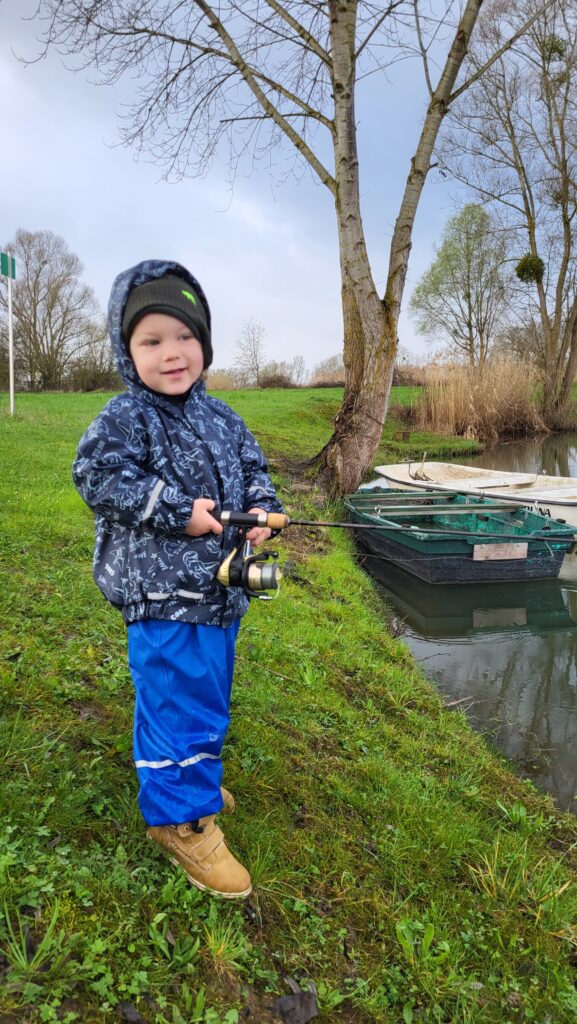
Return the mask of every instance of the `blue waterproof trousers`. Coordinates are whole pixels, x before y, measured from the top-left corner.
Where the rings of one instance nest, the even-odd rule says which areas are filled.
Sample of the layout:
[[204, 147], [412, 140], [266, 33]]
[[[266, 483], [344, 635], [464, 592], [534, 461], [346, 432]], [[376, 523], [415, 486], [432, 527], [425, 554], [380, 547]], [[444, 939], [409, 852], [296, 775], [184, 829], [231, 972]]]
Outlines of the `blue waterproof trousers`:
[[147, 825], [178, 824], [216, 813], [223, 805], [220, 790], [222, 772], [221, 751], [228, 726], [235, 646], [240, 620], [227, 627], [200, 625], [162, 620], [144, 620], [128, 625], [129, 665], [136, 693], [134, 721], [134, 753], [139, 782], [139, 805]]

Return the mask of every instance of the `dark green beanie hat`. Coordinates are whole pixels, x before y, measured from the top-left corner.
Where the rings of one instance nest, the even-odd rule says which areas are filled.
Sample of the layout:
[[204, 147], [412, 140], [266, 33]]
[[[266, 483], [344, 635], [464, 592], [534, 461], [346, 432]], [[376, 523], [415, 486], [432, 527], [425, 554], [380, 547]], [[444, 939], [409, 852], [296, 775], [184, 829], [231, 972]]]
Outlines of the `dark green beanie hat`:
[[213, 357], [210, 330], [204, 305], [188, 281], [173, 274], [169, 274], [136, 287], [130, 292], [125, 308], [122, 323], [122, 334], [128, 347], [132, 333], [140, 320], [149, 313], [161, 313], [175, 317], [188, 326], [201, 343], [204, 355], [204, 370], [211, 365]]

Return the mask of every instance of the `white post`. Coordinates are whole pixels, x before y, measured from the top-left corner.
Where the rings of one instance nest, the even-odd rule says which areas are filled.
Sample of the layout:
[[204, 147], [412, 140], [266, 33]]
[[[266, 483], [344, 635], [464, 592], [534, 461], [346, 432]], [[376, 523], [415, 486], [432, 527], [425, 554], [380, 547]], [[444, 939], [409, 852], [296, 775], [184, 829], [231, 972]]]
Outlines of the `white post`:
[[11, 258], [10, 253], [7, 253], [8, 263], [8, 283], [7, 287], [8, 309], [8, 343], [9, 365], [9, 387], [10, 415], [14, 415], [14, 364], [13, 341], [12, 295]]

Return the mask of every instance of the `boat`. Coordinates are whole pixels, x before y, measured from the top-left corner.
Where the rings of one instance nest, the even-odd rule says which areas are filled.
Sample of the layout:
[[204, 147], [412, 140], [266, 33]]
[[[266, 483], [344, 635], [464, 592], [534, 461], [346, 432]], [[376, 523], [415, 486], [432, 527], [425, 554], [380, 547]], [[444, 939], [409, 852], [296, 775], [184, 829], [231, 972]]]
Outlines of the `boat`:
[[425, 490], [414, 491], [373, 487], [363, 488], [345, 499], [345, 506], [352, 522], [372, 528], [356, 532], [359, 543], [375, 555], [389, 561], [422, 580], [436, 584], [552, 579], [558, 576], [564, 558], [575, 546], [575, 529], [521, 505], [472, 495]]
[[423, 489], [427, 490], [434, 489], [456, 491], [481, 497], [485, 496], [518, 504], [520, 500], [537, 511], [558, 519], [562, 519], [577, 529], [577, 479], [570, 477], [559, 477], [538, 473], [503, 472], [480, 467], [424, 460], [377, 466], [374, 471], [384, 479], [389, 487], [413, 490]]

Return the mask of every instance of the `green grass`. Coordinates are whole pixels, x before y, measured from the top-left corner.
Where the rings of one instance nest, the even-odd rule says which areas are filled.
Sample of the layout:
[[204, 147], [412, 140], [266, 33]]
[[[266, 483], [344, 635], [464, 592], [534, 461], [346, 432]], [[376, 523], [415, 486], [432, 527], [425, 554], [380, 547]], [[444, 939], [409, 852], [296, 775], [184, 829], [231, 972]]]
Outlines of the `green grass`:
[[[280, 456], [291, 458], [307, 458], [319, 451], [330, 435], [330, 426], [342, 400], [342, 388], [325, 389], [305, 389], [293, 391], [272, 390], [215, 392], [218, 396], [235, 408], [245, 419], [249, 418], [253, 429], [258, 435], [267, 451], [271, 449]], [[432, 457], [442, 458], [460, 453], [467, 454], [480, 449], [477, 443], [461, 438], [442, 437], [425, 432], [410, 430], [407, 441], [395, 440], [395, 434], [406, 429], [406, 425], [390, 414], [386, 422], [382, 441], [375, 456], [374, 464], [384, 463], [422, 457], [425, 451]], [[390, 408], [411, 404], [418, 399], [422, 389], [418, 387], [398, 387], [391, 390]]]
[[[70, 465], [79, 435], [104, 402], [103, 395], [18, 396], [14, 421], [0, 411], [1, 503], [0, 730], [0, 1020], [116, 1022], [128, 1003], [150, 1024], [233, 1024], [245, 1019], [264, 1022], [274, 997], [288, 991], [285, 976], [315, 983], [323, 1021], [363, 1022], [568, 1022], [576, 1019], [577, 822], [524, 782], [470, 730], [462, 713], [449, 711], [401, 644], [387, 632], [387, 610], [353, 560], [350, 539], [336, 531], [288, 530], [278, 543], [294, 566], [277, 601], [253, 604], [240, 632], [232, 722], [225, 753], [225, 782], [237, 799], [238, 811], [223, 821], [228, 840], [253, 872], [255, 895], [241, 908], [200, 895], [145, 837], [138, 811], [130, 747], [132, 691], [125, 658], [125, 633], [119, 614], [107, 606], [91, 580], [92, 520], [70, 483]], [[336, 396], [313, 392], [231, 393], [231, 400], [274, 456], [311, 454], [328, 436]], [[337, 510], [279, 481], [289, 512], [325, 518]]]

